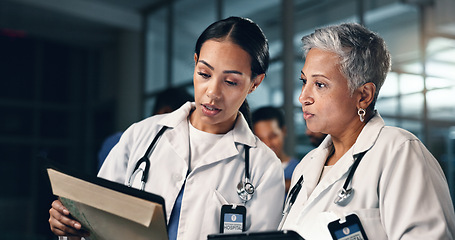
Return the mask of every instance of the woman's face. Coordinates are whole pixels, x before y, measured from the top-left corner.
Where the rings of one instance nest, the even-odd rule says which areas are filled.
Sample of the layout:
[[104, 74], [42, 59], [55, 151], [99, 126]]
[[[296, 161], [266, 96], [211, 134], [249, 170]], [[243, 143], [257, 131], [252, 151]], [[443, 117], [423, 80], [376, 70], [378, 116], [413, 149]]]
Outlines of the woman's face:
[[195, 54], [195, 67], [193, 79], [194, 83], [194, 93], [196, 108], [190, 118], [192, 125], [198, 129], [206, 132], [219, 134], [228, 132], [234, 125], [240, 107], [248, 94], [254, 90], [262, 81], [264, 74], [258, 76], [252, 82], [251, 77], [251, 58], [247, 52], [237, 45], [229, 41], [220, 41], [208, 40], [202, 46], [199, 57]]
[[253, 127], [255, 135], [259, 137], [259, 139], [265, 143], [269, 148], [273, 150], [278, 157], [282, 156], [286, 132], [285, 129], [279, 126], [278, 120], [274, 119], [268, 120], [261, 120], [256, 122]]
[[304, 66], [301, 71], [301, 77], [303, 84], [299, 100], [302, 105], [303, 115], [309, 129], [314, 132], [320, 132], [337, 136], [344, 134], [355, 124], [360, 122], [357, 113], [356, 99], [358, 94], [356, 92], [351, 96], [348, 86], [347, 80], [341, 72], [339, 64], [339, 57], [334, 53], [315, 48], [308, 52]]

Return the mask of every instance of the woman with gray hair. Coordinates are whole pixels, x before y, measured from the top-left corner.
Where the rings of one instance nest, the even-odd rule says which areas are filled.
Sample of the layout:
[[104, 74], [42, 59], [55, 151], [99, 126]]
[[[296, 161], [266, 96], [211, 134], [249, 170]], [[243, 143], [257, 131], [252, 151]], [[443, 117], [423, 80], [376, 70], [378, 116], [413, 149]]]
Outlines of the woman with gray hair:
[[382, 38], [358, 24], [350, 23], [323, 28], [302, 39], [306, 60], [301, 71], [302, 89], [299, 99], [307, 126], [311, 131], [324, 133], [329, 135], [319, 146], [304, 157], [294, 171], [290, 190], [280, 228], [294, 230], [307, 239], [453, 239], [455, 231], [455, 215], [445, 176], [437, 161], [416, 136], [405, 130], [394, 127], [385, 126], [383, 119], [375, 109], [375, 102], [391, 65], [390, 55]]

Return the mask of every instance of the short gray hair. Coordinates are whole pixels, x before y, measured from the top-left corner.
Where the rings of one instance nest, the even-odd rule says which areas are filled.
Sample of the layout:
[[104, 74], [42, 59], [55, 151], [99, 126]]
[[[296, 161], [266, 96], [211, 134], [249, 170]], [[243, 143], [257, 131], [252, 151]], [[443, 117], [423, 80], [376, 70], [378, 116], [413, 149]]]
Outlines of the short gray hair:
[[313, 33], [302, 38], [304, 54], [305, 58], [311, 48], [316, 48], [335, 53], [340, 57], [340, 70], [348, 80], [348, 86], [352, 95], [354, 90], [366, 83], [371, 82], [376, 85], [376, 90], [374, 99], [370, 106], [373, 110], [380, 90], [391, 67], [391, 59], [390, 54], [383, 39], [377, 34], [356, 23], [343, 23], [345, 24], [336, 25], [318, 29]]

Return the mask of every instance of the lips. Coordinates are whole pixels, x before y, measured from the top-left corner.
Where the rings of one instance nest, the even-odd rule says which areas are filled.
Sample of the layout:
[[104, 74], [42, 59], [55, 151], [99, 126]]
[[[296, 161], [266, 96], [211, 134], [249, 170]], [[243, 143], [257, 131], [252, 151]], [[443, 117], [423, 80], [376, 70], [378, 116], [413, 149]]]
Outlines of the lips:
[[202, 111], [205, 115], [210, 116], [211, 116], [215, 115], [221, 111], [222, 110], [218, 108], [214, 105], [206, 104], [202, 104]]
[[304, 110], [303, 115], [304, 119], [307, 120], [312, 117], [315, 115], [308, 112], [305, 112]]

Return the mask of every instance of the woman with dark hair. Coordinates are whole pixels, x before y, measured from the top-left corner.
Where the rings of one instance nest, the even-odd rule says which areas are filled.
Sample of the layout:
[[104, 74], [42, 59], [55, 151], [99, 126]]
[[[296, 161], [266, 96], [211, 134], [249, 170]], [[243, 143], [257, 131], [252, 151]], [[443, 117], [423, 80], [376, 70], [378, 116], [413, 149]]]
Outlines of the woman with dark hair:
[[[246, 209], [244, 229], [248, 231], [272, 230], [277, 228], [281, 215], [281, 209], [284, 193], [284, 180], [280, 162], [273, 152], [252, 133], [243, 115], [239, 110], [245, 103], [247, 95], [255, 90], [264, 79], [269, 60], [268, 43], [261, 29], [250, 20], [237, 17], [231, 17], [211, 24], [202, 34], [197, 41], [194, 57], [195, 65], [193, 78], [195, 103], [188, 102], [174, 112], [151, 117], [134, 124], [124, 132], [119, 142], [112, 150], [106, 159], [98, 175], [100, 177], [132, 186], [161, 196], [165, 199], [170, 239], [206, 239], [208, 234], [219, 233], [220, 227], [221, 209], [223, 205], [230, 205]], [[71, 218], [68, 211], [57, 199], [50, 210], [50, 225], [53, 232], [60, 236], [87, 236], [88, 233], [81, 231], [80, 224]], [[164, 129], [153, 150], [147, 155], [150, 162], [147, 181], [143, 187], [139, 176], [129, 181], [135, 170], [135, 165], [144, 154], [153, 138], [158, 135], [161, 129]]]

